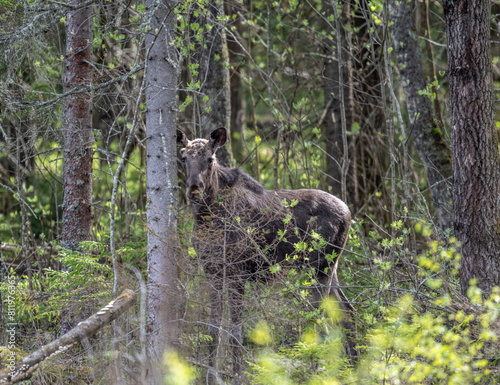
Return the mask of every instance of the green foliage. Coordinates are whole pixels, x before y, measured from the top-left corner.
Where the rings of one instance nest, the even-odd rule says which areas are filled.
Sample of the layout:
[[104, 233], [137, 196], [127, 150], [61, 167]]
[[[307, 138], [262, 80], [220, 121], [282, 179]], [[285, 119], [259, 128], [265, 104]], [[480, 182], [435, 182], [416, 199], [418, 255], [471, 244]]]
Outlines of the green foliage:
[[[258, 295], [247, 294], [246, 321], [255, 326], [244, 341], [248, 360], [253, 362], [250, 378], [256, 383], [450, 383], [495, 382], [494, 374], [486, 372], [499, 361], [495, 351], [497, 292], [484, 300], [474, 284], [469, 290], [470, 303], [460, 299], [458, 292], [459, 245], [447, 232], [435, 232], [427, 178], [410, 141], [394, 147], [387, 128], [394, 119], [387, 107], [390, 93], [381, 55], [380, 36], [390, 43], [387, 3], [377, 0], [361, 3], [307, 1], [257, 1], [241, 3], [229, 15], [213, 17], [213, 5], [205, 0], [188, 0], [177, 3], [175, 45], [182, 60], [179, 66], [179, 127], [196, 132], [205, 118], [212, 119], [219, 112], [203, 106], [214, 98], [200, 93], [205, 80], [200, 77], [199, 52], [212, 49], [206, 39], [208, 32], [227, 30], [230, 58], [231, 78], [240, 80], [241, 115], [247, 117], [232, 138], [243, 154], [240, 166], [269, 188], [318, 188], [330, 192], [334, 183], [327, 167], [333, 140], [325, 123], [329, 113], [328, 103], [336, 103], [338, 95], [325, 87], [327, 63], [336, 59], [336, 28], [331, 6], [336, 6], [348, 45], [347, 77], [345, 100], [352, 99], [356, 107], [344, 112], [353, 115], [345, 132], [348, 148], [348, 199], [354, 218], [349, 234], [349, 242], [339, 262], [340, 282], [358, 310], [359, 343], [364, 347], [362, 361], [353, 369], [344, 357], [338, 319], [311, 308], [310, 289], [315, 283], [312, 271], [305, 268], [309, 251], [324, 249], [327, 241], [314, 231], [294, 243], [287, 260], [268, 268], [281, 285], [248, 282], [248, 288], [260, 290]], [[121, 269], [121, 263], [133, 265], [146, 277], [146, 206], [144, 113], [147, 109], [143, 86], [144, 71], [127, 73], [144, 65], [146, 33], [154, 33], [148, 24], [150, 10], [141, 2], [104, 1], [95, 3], [92, 77], [94, 150], [93, 242], [85, 244], [85, 253], [62, 252], [54, 260], [41, 249], [60, 240], [64, 142], [63, 89], [65, 58], [64, 26], [69, 8], [62, 2], [0, 0], [0, 15], [2, 50], [0, 61], [0, 182], [12, 190], [0, 187], [0, 240], [24, 246], [2, 254], [2, 267], [16, 269], [16, 312], [23, 327], [22, 334], [29, 351], [45, 331], [50, 340], [58, 327], [63, 309], [82, 305], [92, 309], [109, 299], [113, 277], [109, 248], [111, 220], [110, 194], [118, 164], [126, 155], [125, 167], [119, 178], [114, 221], [120, 284], [136, 284]], [[210, 337], [200, 320], [206, 320], [208, 299], [202, 267], [191, 243], [192, 219], [179, 207], [179, 235], [181, 246], [179, 284], [185, 297], [181, 305], [191, 328], [180, 338], [190, 357], [204, 357]], [[444, 43], [442, 8], [431, 3], [414, 11], [424, 21], [423, 8], [429, 13], [431, 29], [419, 32], [435, 43], [433, 64], [428, 50], [422, 50], [423, 62], [443, 68], [447, 67], [439, 45]], [[168, 357], [169, 381], [191, 381], [196, 373], [187, 369], [179, 355]], [[420, 94], [441, 102], [449, 86], [433, 78]], [[285, 216], [286, 229], [278, 233], [284, 243], [296, 236], [292, 215]], [[433, 129], [433, 136], [447, 136], [447, 123]], [[122, 152], [134, 126], [130, 153]], [[135, 346], [136, 336], [131, 332], [126, 346]], [[287, 211], [298, 203], [284, 201]], [[23, 220], [23, 199], [29, 207]], [[390, 56], [394, 57], [394, 47], [385, 46]], [[342, 163], [340, 154], [334, 154], [334, 162]], [[393, 138], [402, 136], [397, 125]], [[428, 65], [424, 65], [424, 77], [429, 77]], [[270, 255], [274, 250], [270, 247], [262, 251]], [[63, 372], [64, 364], [52, 366]], [[403, 160], [403, 147], [410, 153]], [[338, 255], [327, 255], [332, 262]]]
[[[438, 383], [459, 384], [478, 382], [491, 373], [485, 367], [488, 363], [485, 346], [489, 342], [494, 342], [497, 338], [491, 328], [497, 319], [500, 308], [500, 297], [497, 291], [474, 312], [467, 314], [462, 310], [454, 311], [444, 311], [434, 314], [430, 312], [416, 313], [416, 305], [410, 296], [403, 296], [397, 305], [389, 309], [383, 322], [366, 335], [370, 344], [360, 366], [360, 377], [364, 383], [379, 383], [383, 380], [405, 384], [421, 384], [430, 381]], [[439, 298], [436, 303], [443, 304], [443, 299]], [[479, 323], [473, 322], [475, 318], [480, 319]]]
[[[248, 375], [252, 384], [339, 384], [343, 383], [372, 384], [388, 383], [395, 384], [426, 384], [430, 383], [448, 384], [494, 383], [496, 374], [488, 369], [496, 360], [497, 325], [500, 312], [500, 290], [496, 287], [489, 298], [483, 300], [481, 293], [473, 281], [468, 294], [472, 306], [453, 301], [449, 292], [436, 295], [432, 301], [433, 310], [424, 310], [422, 301], [413, 295], [403, 295], [393, 305], [385, 307], [379, 320], [367, 323], [363, 335], [362, 356], [357, 364], [352, 366], [344, 356], [343, 347], [345, 338], [339, 325], [342, 315], [334, 301], [326, 301], [323, 306], [323, 315], [315, 314], [315, 321], [304, 330], [297, 342], [289, 346], [278, 346], [274, 327], [261, 319], [249, 334], [252, 342], [260, 347], [250, 363]], [[434, 241], [429, 241], [429, 248], [419, 259], [422, 277], [433, 276], [442, 271], [443, 265], [459, 259], [454, 243], [447, 247], [437, 246]], [[429, 228], [425, 225], [418, 227], [425, 233]], [[430, 264], [428, 259], [436, 259], [435, 263]], [[446, 279], [446, 275], [440, 275], [442, 281]]]
[[166, 352], [164, 355], [164, 363], [167, 369], [167, 373], [165, 376], [165, 383], [172, 385], [190, 385], [195, 378], [195, 370], [184, 361], [177, 353], [173, 352]]
[[[34, 273], [30, 278], [26, 276], [19, 276], [12, 270], [10, 274], [15, 280], [16, 292], [14, 296], [15, 302], [15, 312], [16, 322], [20, 325], [29, 326], [33, 321], [43, 330], [48, 331], [56, 326], [61, 317], [61, 313], [66, 309], [78, 306], [77, 310], [88, 307], [95, 307], [109, 299], [110, 295], [111, 282], [109, 278], [111, 271], [109, 265], [101, 263], [105, 253], [103, 245], [93, 242], [86, 242], [81, 245], [86, 250], [82, 253], [61, 249], [55, 260], [63, 265], [65, 269], [54, 269], [49, 267]], [[1, 282], [0, 288], [3, 297], [7, 292], [7, 282]], [[78, 304], [74, 301], [78, 297]], [[35, 290], [39, 287], [43, 290]]]
[[[348, 381], [352, 374], [346, 359], [343, 355], [343, 334], [338, 326], [338, 321], [343, 317], [336, 303], [330, 300], [324, 303], [323, 308], [327, 317], [316, 324], [314, 328], [307, 329], [302, 335], [299, 342], [290, 347], [282, 346], [277, 350], [269, 348], [262, 349], [257, 355], [255, 362], [250, 364], [251, 371], [249, 374], [254, 384], [336, 384], [333, 374], [338, 375], [344, 380]], [[268, 341], [272, 339], [267, 324], [262, 322], [257, 325], [252, 333], [267, 336], [261, 340]], [[326, 333], [320, 333], [314, 329], [326, 329]], [[254, 343], [268, 346], [254, 339]]]
[[440, 86], [437, 78], [435, 78], [431, 83], [427, 84], [426, 88], [424, 90], [420, 90], [418, 94], [423, 95], [428, 96], [431, 101], [434, 101], [436, 97], [436, 91], [439, 90]]
[[[91, 287], [95, 284], [99, 286], [99, 282], [103, 283], [105, 280], [105, 275], [110, 273], [110, 269], [108, 265], [100, 263], [99, 260], [104, 254], [105, 245], [88, 241], [81, 244], [84, 250], [82, 253], [64, 249], [61, 250], [56, 260], [62, 263], [65, 268], [64, 270], [54, 270], [50, 268], [45, 269], [48, 279], [47, 281], [49, 290], [53, 290], [55, 292], [62, 291], [66, 292], [76, 287], [83, 288], [87, 286]], [[99, 252], [100, 255], [96, 256], [92, 255], [93, 252]]]
[[[455, 240], [451, 239], [447, 245], [434, 240], [428, 241], [428, 248], [417, 259], [419, 267], [418, 275], [427, 288], [431, 301], [419, 295], [403, 295], [396, 300], [394, 305], [374, 307], [363, 315], [365, 327], [362, 347], [363, 353], [360, 361], [353, 369], [342, 358], [342, 342], [346, 338], [341, 336], [339, 346], [331, 345], [330, 335], [323, 340], [319, 334], [310, 330], [302, 337], [302, 341], [291, 348], [269, 349], [262, 350], [252, 367], [255, 383], [262, 384], [284, 383], [293, 384], [340, 383], [375, 384], [386, 383], [413, 384], [426, 384], [430, 381], [441, 384], [492, 383], [496, 377], [488, 368], [498, 357], [492, 353], [496, 351], [498, 317], [500, 310], [500, 292], [496, 288], [488, 299], [484, 299], [473, 281], [467, 293], [472, 306], [457, 301], [454, 292], [454, 284], [449, 280], [457, 277], [460, 258]], [[383, 249], [400, 248], [409, 232], [392, 239], [383, 238], [379, 241]], [[394, 268], [394, 264], [380, 260], [380, 278], [387, 279], [389, 270]], [[418, 232], [427, 237], [433, 235], [429, 225], [420, 223], [416, 227]], [[351, 237], [352, 246], [359, 245], [355, 225]], [[404, 230], [403, 224], [398, 221], [393, 224], [393, 229]], [[254, 333], [265, 333], [265, 329], [260, 323]], [[331, 328], [338, 330], [338, 318], [333, 323], [330, 316]], [[334, 366], [326, 359], [332, 356], [336, 358]]]

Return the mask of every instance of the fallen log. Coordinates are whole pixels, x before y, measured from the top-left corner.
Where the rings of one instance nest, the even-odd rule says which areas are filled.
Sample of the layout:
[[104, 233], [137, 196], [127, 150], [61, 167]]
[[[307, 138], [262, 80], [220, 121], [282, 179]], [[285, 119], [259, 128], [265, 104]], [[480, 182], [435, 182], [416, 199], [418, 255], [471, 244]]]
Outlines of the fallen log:
[[45, 361], [50, 359], [63, 352], [86, 337], [90, 337], [103, 327], [110, 323], [131, 307], [135, 303], [136, 295], [132, 290], [125, 290], [122, 294], [112, 301], [98, 312], [87, 319], [81, 322], [67, 333], [39, 349], [25, 358], [20, 362], [12, 366], [8, 366], [0, 371], [0, 384], [13, 384], [30, 378], [33, 372]]

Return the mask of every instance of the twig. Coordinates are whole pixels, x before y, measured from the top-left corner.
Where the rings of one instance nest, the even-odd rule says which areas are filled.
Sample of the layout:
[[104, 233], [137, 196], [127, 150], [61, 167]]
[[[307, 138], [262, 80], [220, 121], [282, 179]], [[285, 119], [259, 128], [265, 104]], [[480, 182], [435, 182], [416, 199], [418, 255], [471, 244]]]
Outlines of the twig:
[[17, 193], [11, 188], [1, 183], [0, 182], [0, 187], [2, 187], [8, 190], [14, 194], [26, 207], [28, 207], [31, 212], [36, 219], [38, 219], [37, 215], [34, 212], [28, 204], [20, 197], [18, 193]]

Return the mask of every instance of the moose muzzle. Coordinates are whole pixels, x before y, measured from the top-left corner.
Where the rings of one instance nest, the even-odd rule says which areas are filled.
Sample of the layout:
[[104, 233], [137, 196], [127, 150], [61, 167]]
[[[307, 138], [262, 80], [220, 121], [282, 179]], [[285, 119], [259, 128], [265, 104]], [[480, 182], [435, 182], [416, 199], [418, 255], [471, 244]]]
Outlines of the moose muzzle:
[[199, 174], [188, 177], [186, 184], [186, 197], [188, 201], [199, 202], [203, 199], [203, 193], [205, 189], [205, 184]]

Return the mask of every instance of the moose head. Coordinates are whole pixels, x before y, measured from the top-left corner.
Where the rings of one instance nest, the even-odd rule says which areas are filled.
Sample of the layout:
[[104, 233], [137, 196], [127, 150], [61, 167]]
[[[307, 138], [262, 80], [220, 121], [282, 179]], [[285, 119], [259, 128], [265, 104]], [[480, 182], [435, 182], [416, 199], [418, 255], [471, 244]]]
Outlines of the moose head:
[[216, 169], [218, 166], [216, 156], [217, 149], [225, 144], [227, 140], [227, 130], [223, 126], [212, 131], [208, 140], [204, 139], [195, 139], [190, 142], [182, 131], [177, 130], [177, 146], [182, 147], [180, 151], [182, 163], [184, 164], [186, 172], [186, 197], [189, 202], [198, 203], [207, 199], [207, 194], [218, 181], [214, 177]]

